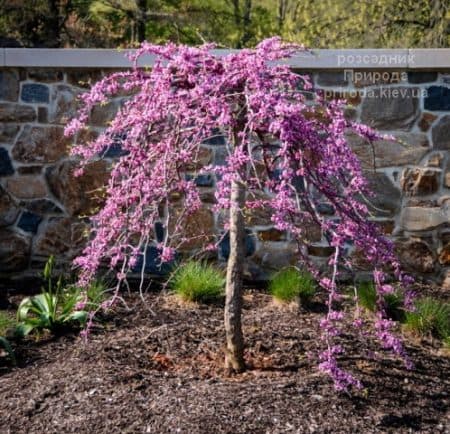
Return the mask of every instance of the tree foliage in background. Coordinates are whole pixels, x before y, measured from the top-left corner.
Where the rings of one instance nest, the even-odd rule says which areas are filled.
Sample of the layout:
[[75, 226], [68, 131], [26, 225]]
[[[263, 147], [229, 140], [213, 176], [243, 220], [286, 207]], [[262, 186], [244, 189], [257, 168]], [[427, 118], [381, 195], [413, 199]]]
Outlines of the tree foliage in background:
[[279, 35], [288, 40], [316, 48], [411, 47], [450, 47], [450, 4], [448, 0], [207, 0], [0, 0], [0, 38], [3, 45], [17, 45], [35, 47], [104, 47], [131, 46], [146, 40], [156, 43], [171, 41], [193, 45], [206, 41], [213, 41], [225, 47], [238, 48], [253, 46], [261, 39], [270, 36]]

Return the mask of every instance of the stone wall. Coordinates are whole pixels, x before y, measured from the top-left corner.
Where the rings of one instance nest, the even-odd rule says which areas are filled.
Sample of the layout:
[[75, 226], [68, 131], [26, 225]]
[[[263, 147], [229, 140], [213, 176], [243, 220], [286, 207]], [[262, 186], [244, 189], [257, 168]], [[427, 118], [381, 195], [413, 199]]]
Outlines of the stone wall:
[[[346, 98], [348, 102], [346, 114], [349, 118], [362, 121], [396, 137], [401, 141], [379, 140], [372, 148], [360, 138], [350, 134], [348, 140], [360, 158], [376, 195], [371, 201], [374, 218], [388, 235], [396, 240], [398, 251], [405, 267], [421, 275], [437, 279], [450, 285], [450, 73], [442, 70], [438, 72], [401, 70], [383, 72], [366, 69], [362, 71], [303, 71], [312, 75], [316, 89], [322, 89], [327, 98]], [[76, 111], [76, 96], [105, 72], [98, 68], [84, 69], [65, 68], [3, 67], [0, 71], [0, 276], [5, 277], [19, 277], [35, 273], [51, 253], [69, 262], [82, 246], [87, 222], [83, 216], [97, 205], [95, 190], [102, 186], [107, 177], [107, 162], [94, 162], [81, 179], [72, 176], [74, 162], [66, 155], [70, 141], [63, 136], [63, 125]], [[265, 279], [269, 271], [295, 261], [294, 248], [289, 241], [289, 235], [274, 229], [267, 214], [260, 210], [247, 213], [247, 274], [250, 279]], [[185, 229], [193, 235], [205, 234], [216, 228], [222, 217], [211, 213], [215, 180], [211, 175], [202, 175], [195, 179], [201, 188], [205, 206]], [[311, 224], [309, 253], [319, 263], [325, 261], [330, 251], [318, 229]], [[95, 111], [91, 117], [92, 134], [97, 134], [113, 116], [121, 99]], [[204, 145], [202, 162], [221, 164], [225, 156], [224, 141], [218, 140]], [[323, 214], [332, 214], [333, 210], [324, 203], [318, 206]], [[227, 243], [223, 242], [219, 250], [219, 257], [227, 256]], [[108, 157], [115, 157], [113, 149]]]

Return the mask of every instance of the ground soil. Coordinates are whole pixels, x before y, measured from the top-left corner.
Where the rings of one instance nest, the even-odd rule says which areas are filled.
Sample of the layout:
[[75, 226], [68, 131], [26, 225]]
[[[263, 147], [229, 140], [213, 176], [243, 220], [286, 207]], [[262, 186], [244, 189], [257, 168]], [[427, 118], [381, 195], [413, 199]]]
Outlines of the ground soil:
[[414, 371], [407, 371], [401, 362], [378, 350], [367, 337], [349, 334], [341, 338], [348, 351], [342, 363], [363, 381], [365, 389], [352, 394], [336, 393], [327, 377], [318, 372], [316, 355], [321, 346], [318, 325], [324, 307], [319, 300], [307, 309], [275, 306], [268, 295], [250, 291], [245, 294], [244, 326], [248, 372], [229, 377], [223, 369], [223, 308], [219, 305], [207, 306], [181, 305], [168, 295], [148, 295], [145, 306], [137, 296], [127, 297], [128, 310], [123, 307], [93, 332], [87, 344], [76, 334], [15, 343], [19, 366], [11, 369], [3, 362], [0, 368], [0, 433], [7, 433], [230, 433], [357, 433], [450, 432], [450, 359], [434, 341], [419, 341], [407, 335], [407, 348], [416, 366]]

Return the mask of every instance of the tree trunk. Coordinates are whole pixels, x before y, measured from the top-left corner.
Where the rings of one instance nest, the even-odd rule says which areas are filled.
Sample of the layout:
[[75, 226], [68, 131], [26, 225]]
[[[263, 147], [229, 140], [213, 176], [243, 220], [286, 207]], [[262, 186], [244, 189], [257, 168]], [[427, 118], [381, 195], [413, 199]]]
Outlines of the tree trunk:
[[48, 46], [53, 48], [57, 48], [61, 47], [61, 25], [59, 15], [60, 14], [59, 3], [57, 0], [49, 0], [47, 4], [48, 6], [48, 15], [46, 19], [46, 41]]
[[135, 35], [136, 41], [140, 43], [145, 40], [146, 32], [146, 20], [147, 4], [147, 0], [138, 0], [136, 4], [137, 5], [136, 20], [136, 30]]
[[242, 29], [241, 48], [245, 47], [248, 42], [250, 41], [251, 37], [252, 36], [250, 27], [251, 23], [252, 0], [245, 0], [244, 3], [243, 16], [242, 25]]
[[243, 266], [244, 256], [244, 238], [245, 234], [242, 210], [245, 200], [245, 187], [238, 181], [234, 181], [231, 186], [230, 226], [229, 230], [230, 250], [227, 267], [226, 286], [226, 297], [224, 314], [227, 349], [226, 347], [225, 368], [230, 372], [241, 372], [245, 370], [245, 364], [243, 354], [244, 346], [244, 342], [241, 323], [242, 299]]

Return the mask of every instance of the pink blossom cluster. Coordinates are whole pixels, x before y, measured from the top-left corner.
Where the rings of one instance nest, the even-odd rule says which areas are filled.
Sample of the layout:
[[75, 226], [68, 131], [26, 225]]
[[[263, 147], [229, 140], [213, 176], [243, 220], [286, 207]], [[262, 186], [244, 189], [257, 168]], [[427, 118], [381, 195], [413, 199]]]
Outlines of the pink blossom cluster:
[[[199, 161], [201, 146], [218, 133], [226, 138], [228, 154], [225, 165], [202, 168], [198, 173], [211, 173], [216, 179], [216, 210], [223, 211], [230, 207], [231, 182], [238, 181], [247, 187], [246, 208], [269, 208], [275, 228], [290, 233], [298, 245], [298, 262], [310, 269], [328, 294], [328, 314], [321, 324], [327, 348], [320, 356], [320, 369], [331, 375], [338, 390], [361, 386], [358, 380], [338, 367], [337, 360], [343, 349], [334, 342], [342, 327], [345, 313], [338, 310], [340, 296], [336, 282], [345, 264], [352, 266], [345, 253], [350, 245], [360, 250], [375, 269], [374, 279], [380, 300], [376, 332], [383, 345], [403, 356], [405, 352], [393, 334], [381, 301], [384, 293], [391, 291], [386, 275], [381, 270], [388, 264], [395, 277], [406, 287], [411, 279], [402, 273], [391, 242], [383, 237], [375, 224], [369, 221], [370, 211], [358, 198], [371, 195], [359, 161], [347, 143], [345, 134], [351, 129], [370, 140], [378, 138], [378, 134], [366, 126], [353, 124], [344, 118], [343, 101], [325, 101], [318, 95], [313, 104], [305, 98], [304, 91], [313, 88], [309, 78], [295, 73], [288, 66], [276, 61], [293, 55], [303, 47], [282, 43], [277, 37], [262, 42], [254, 50], [246, 49], [222, 57], [214, 56], [211, 44], [197, 48], [170, 44], [161, 46], [145, 43], [130, 58], [135, 66], [131, 71], [111, 74], [96, 84], [83, 97], [83, 107], [76, 118], [66, 128], [66, 135], [78, 134], [88, 126], [92, 109], [118, 95], [131, 94], [108, 127], [95, 141], [78, 143], [71, 152], [81, 158], [81, 166], [101, 157], [120, 136], [123, 155], [113, 164], [104, 206], [92, 218], [92, 234], [86, 249], [74, 262], [80, 269], [80, 282], [85, 285], [92, 280], [100, 265], [106, 265], [116, 273], [120, 284], [150, 244], [159, 248], [161, 261], [172, 261], [181, 240], [185, 220], [201, 207], [200, 193], [194, 179], [187, 177], [188, 166]], [[308, 241], [304, 225], [312, 222], [319, 224], [336, 253], [329, 259], [329, 273], [325, 275], [315, 268], [305, 253]], [[156, 55], [156, 62], [151, 70], [138, 67], [138, 59], [145, 54]], [[317, 209], [318, 201], [328, 203], [334, 210], [333, 218], [323, 216]], [[155, 241], [155, 222], [162, 223], [165, 233], [163, 240]], [[266, 194], [264, 200], [257, 194], [262, 191]], [[205, 249], [212, 250], [209, 242]]]

